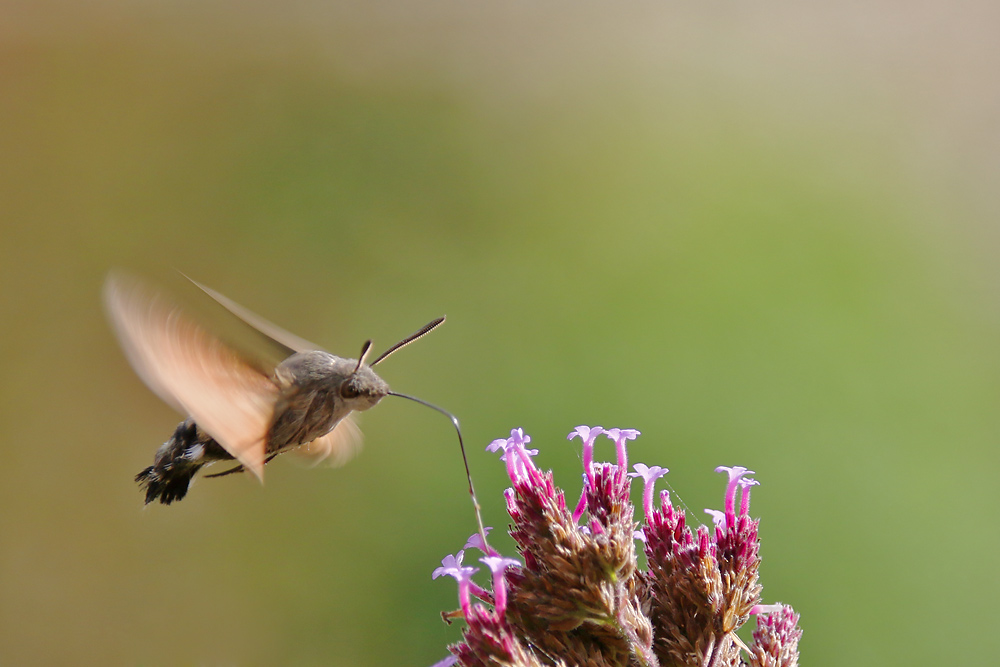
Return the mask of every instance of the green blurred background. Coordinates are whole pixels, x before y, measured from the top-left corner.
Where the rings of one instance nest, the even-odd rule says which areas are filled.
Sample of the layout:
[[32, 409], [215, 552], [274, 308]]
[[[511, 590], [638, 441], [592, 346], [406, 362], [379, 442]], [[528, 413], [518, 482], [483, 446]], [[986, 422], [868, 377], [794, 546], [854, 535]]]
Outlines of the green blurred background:
[[5, 4], [0, 28], [0, 579], [0, 665], [429, 665], [459, 636], [438, 614], [457, 605], [454, 583], [429, 579], [442, 556], [459, 548], [474, 527], [453, 432], [440, 414], [391, 398], [363, 417], [367, 448], [346, 468], [309, 470], [282, 459], [269, 466], [266, 488], [242, 477], [200, 482], [180, 505], [145, 509], [132, 479], [179, 420], [132, 374], [103, 317], [99, 290], [108, 269], [121, 266], [157, 278], [175, 266], [290, 330], [348, 357], [370, 336], [379, 350], [443, 312], [448, 324], [379, 368], [391, 386], [447, 407], [462, 419], [484, 511], [506, 553], [503, 468], [483, 446], [520, 425], [574, 500], [579, 490], [579, 453], [564, 437], [579, 423], [639, 428], [632, 460], [668, 466], [673, 489], [693, 508], [720, 507], [724, 480], [712, 468], [740, 463], [758, 471], [753, 511], [761, 517], [764, 598], [793, 604], [802, 614], [804, 662], [813, 666], [988, 664], [996, 651], [985, 640], [996, 621], [1000, 348], [997, 178], [1000, 173], [1000, 15], [994, 3], [764, 2], [704, 5], [497, 2], [207, 2], [107, 0]]

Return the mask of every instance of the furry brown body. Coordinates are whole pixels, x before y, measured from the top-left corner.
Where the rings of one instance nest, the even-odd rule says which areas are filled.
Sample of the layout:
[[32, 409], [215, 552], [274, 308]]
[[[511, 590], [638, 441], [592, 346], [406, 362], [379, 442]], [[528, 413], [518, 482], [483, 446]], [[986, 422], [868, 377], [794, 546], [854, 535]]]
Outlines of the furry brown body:
[[370, 409], [391, 391], [371, 367], [445, 321], [441, 317], [387, 350], [368, 366], [365, 362], [371, 343], [366, 341], [359, 359], [339, 358], [263, 319], [218, 293], [195, 283], [198, 287], [260, 334], [280, 362], [269, 364], [245, 356], [206, 331], [160, 295], [127, 276], [112, 274], [105, 285], [105, 300], [110, 317], [132, 366], [153, 391], [187, 417], [157, 452], [153, 463], [135, 478], [145, 491], [146, 503], [157, 500], [166, 505], [185, 496], [195, 473], [210, 463], [235, 459], [239, 465], [216, 476], [247, 470], [262, 480], [264, 465], [277, 455], [295, 448], [340, 464], [360, 448], [361, 434], [353, 422], [352, 413]]
[[[294, 354], [276, 368], [273, 379], [279, 390], [272, 421], [265, 440], [265, 463], [281, 453], [319, 441], [312, 449], [311, 454], [347, 458], [360, 443], [357, 432], [345, 433], [325, 444], [323, 439], [334, 431], [344, 418], [354, 411], [365, 411], [377, 404], [389, 391], [388, 385], [367, 366], [359, 366], [357, 359], [343, 359], [321, 350]], [[192, 420], [188, 418], [180, 423], [171, 437], [157, 450], [153, 464], [139, 473], [135, 479], [145, 491], [145, 503], [158, 501], [164, 504], [183, 499], [196, 473], [203, 467], [219, 461], [231, 461], [236, 458]], [[240, 464], [235, 468], [213, 476], [219, 476], [244, 470]]]

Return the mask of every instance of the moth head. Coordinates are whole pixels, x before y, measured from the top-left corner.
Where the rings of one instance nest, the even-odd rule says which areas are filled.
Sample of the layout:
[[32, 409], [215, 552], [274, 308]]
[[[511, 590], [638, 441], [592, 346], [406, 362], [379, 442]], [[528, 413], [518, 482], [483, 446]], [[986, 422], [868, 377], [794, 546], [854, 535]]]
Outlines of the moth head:
[[372, 370], [370, 366], [365, 366], [365, 357], [368, 351], [363, 349], [358, 363], [353, 372], [340, 383], [340, 397], [350, 405], [352, 410], [366, 410], [374, 406], [389, 392], [389, 385]]
[[431, 322], [415, 333], [392, 346], [378, 357], [369, 365], [364, 364], [371, 350], [372, 341], [368, 340], [364, 343], [356, 365], [352, 373], [342, 381], [339, 389], [341, 397], [350, 405], [352, 410], [365, 410], [374, 406], [385, 396], [390, 393], [389, 386], [371, 368], [384, 360], [396, 351], [425, 335], [445, 321], [442, 317]]
[[364, 345], [354, 370], [341, 383], [339, 387], [340, 397], [345, 400], [352, 410], [366, 410], [377, 404], [390, 390], [388, 384], [377, 375], [365, 362], [371, 348], [371, 343], [369, 339]]

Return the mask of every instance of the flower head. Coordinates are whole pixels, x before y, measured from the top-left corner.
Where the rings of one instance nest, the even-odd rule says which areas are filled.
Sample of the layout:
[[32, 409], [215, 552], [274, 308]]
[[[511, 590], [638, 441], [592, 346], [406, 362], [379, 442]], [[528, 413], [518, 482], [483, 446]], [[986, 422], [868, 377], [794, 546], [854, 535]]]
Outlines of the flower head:
[[[503, 448], [512, 485], [505, 493], [513, 537], [524, 565], [493, 551], [479, 560], [493, 572], [492, 593], [470, 582], [475, 569], [462, 566], [463, 551], [445, 559], [435, 573], [449, 574], [459, 581], [459, 595], [466, 624], [463, 640], [449, 648], [461, 667], [508, 665], [512, 667], [553, 667], [572, 664], [597, 664], [609, 667], [697, 667], [747, 664], [751, 667], [797, 667], [798, 618], [788, 606], [760, 606], [758, 521], [749, 516], [749, 491], [756, 482], [745, 467], [719, 468], [729, 476], [723, 500], [725, 511], [707, 510], [715, 525], [690, 528], [666, 491], [660, 493], [658, 507], [653, 504], [655, 480], [667, 472], [665, 468], [635, 464], [635, 472], [626, 474], [624, 446], [639, 431], [580, 426], [568, 438], [580, 437], [584, 446], [584, 484], [577, 511], [568, 511], [562, 490], [553, 483], [553, 472], [536, 469], [525, 446], [531, 439], [516, 428], [507, 439], [494, 441], [493, 451]], [[593, 440], [603, 432], [616, 442], [619, 452], [618, 465], [593, 463]], [[629, 493], [632, 478], [643, 478], [644, 524], [636, 523]], [[749, 649], [734, 634], [755, 613], [758, 627]], [[639, 570], [636, 547], [645, 551], [647, 570]], [[464, 546], [483, 549], [476, 534]], [[469, 603], [470, 592], [489, 605]], [[737, 488], [742, 494], [738, 513], [735, 499]]]
[[757, 614], [757, 629], [753, 632], [754, 641], [750, 657], [751, 667], [798, 667], [798, 643], [803, 631], [798, 626], [799, 615], [794, 612], [790, 606], [779, 604], [773, 605], [757, 605], [764, 610]]

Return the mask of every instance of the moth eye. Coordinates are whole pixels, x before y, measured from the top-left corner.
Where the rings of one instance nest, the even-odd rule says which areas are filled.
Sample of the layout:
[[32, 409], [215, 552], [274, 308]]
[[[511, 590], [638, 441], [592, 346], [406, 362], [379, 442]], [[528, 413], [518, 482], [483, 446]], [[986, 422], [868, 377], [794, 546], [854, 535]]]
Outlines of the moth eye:
[[349, 382], [343, 382], [340, 388], [340, 393], [342, 397], [346, 399], [350, 399], [358, 397], [361, 393]]

